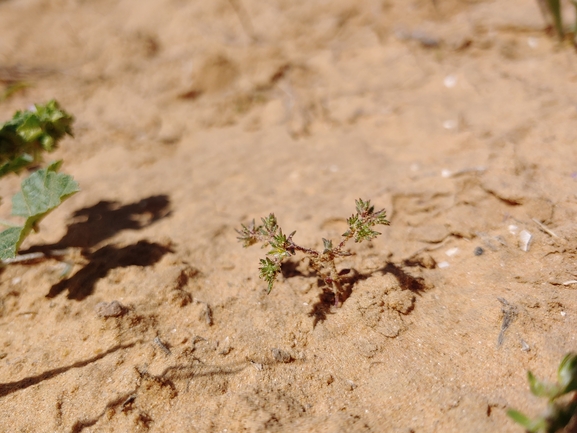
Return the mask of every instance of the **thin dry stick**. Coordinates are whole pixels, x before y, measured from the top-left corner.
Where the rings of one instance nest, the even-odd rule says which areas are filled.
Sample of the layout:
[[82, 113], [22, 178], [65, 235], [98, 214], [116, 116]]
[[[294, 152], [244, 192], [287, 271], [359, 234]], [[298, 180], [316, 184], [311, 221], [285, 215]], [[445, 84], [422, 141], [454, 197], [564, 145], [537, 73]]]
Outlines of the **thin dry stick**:
[[564, 240], [564, 239], [559, 236], [552, 231], [539, 221], [537, 219], [533, 218], [531, 219], [537, 224], [540, 229], [551, 236], [559, 239]]
[[157, 336], [153, 341], [154, 344], [159, 348], [168, 356], [172, 355], [171, 354], [171, 352], [169, 348], [163, 343], [161, 339]]
[[566, 286], [574, 284], [577, 284], [577, 280], [568, 280], [570, 281], [566, 281], [562, 283], [565, 287]]
[[1, 264], [5, 265], [30, 261], [43, 259], [53, 257], [59, 256], [63, 256], [68, 255], [70, 251], [66, 249], [61, 250], [55, 250], [45, 253], [41, 252], [37, 252], [20, 255], [18, 255], [15, 257], [1, 260]]

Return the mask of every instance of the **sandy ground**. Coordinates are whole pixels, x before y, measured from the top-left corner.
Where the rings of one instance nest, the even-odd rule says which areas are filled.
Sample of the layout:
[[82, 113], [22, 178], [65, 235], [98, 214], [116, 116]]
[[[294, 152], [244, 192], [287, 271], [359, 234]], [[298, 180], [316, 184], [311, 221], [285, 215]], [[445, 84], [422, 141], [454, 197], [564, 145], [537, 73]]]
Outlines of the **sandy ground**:
[[[69, 249], [63, 260], [7, 266], [0, 275], [0, 432], [521, 432], [504, 414], [510, 406], [536, 415], [545, 404], [528, 393], [526, 369], [551, 380], [564, 353], [577, 348], [577, 221], [577, 55], [546, 34], [536, 1], [415, 0], [317, 1], [51, 0], [5, 0], [0, 3], [0, 85], [22, 82], [31, 85], [0, 104], [1, 119], [9, 119], [15, 110], [55, 98], [76, 117], [75, 132], [50, 159], [65, 159], [63, 170], [76, 178], [83, 190], [49, 216], [23, 246], [22, 252]], [[296, 243], [320, 249], [323, 238], [338, 239], [358, 197], [387, 209], [391, 223], [372, 244], [351, 245], [352, 256], [337, 263], [340, 268], [353, 268], [359, 277], [342, 308], [334, 309], [316, 277], [295, 257], [270, 295], [258, 275], [258, 261], [265, 253], [257, 247], [242, 249], [234, 228], [274, 211], [286, 233], [297, 229]], [[2, 180], [0, 213], [7, 218], [19, 177]], [[118, 301], [124, 308], [102, 309], [102, 302]], [[526, 252], [520, 237], [525, 230], [532, 238]]]

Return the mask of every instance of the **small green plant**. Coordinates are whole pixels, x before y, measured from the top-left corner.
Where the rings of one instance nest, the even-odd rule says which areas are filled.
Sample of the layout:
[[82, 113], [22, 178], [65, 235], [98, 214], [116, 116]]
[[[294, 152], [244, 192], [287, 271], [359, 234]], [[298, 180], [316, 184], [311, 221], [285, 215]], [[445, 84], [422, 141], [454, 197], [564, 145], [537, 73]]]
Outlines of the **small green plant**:
[[248, 247], [259, 242], [263, 242], [263, 248], [271, 246], [265, 258], [260, 260], [260, 278], [268, 282], [268, 293], [272, 290], [276, 278], [281, 270], [281, 263], [286, 259], [300, 252], [309, 258], [311, 268], [315, 270], [335, 295], [335, 303], [339, 305], [339, 295], [343, 294], [342, 278], [336, 268], [335, 258], [351, 255], [344, 248], [347, 242], [352, 239], [358, 243], [371, 240], [382, 233], [372, 230], [375, 225], [389, 225], [385, 210], [375, 211], [369, 200], [365, 201], [359, 198], [356, 202], [356, 213], [347, 219], [348, 229], [342, 236], [341, 241], [334, 247], [332, 240], [323, 239], [323, 250], [319, 251], [299, 246], [293, 241], [294, 231], [287, 236], [278, 225], [275, 215], [271, 213], [267, 218], [262, 218], [262, 224], [257, 226], [254, 220], [248, 226], [242, 225], [241, 230], [236, 230], [239, 235], [237, 239], [242, 242], [244, 247]]
[[518, 411], [511, 409], [507, 411], [507, 415], [526, 429], [529, 433], [552, 433], [557, 432], [568, 426], [572, 419], [577, 417], [577, 393], [573, 394], [572, 398], [562, 398], [568, 394], [577, 390], [577, 353], [569, 353], [563, 358], [558, 369], [557, 376], [557, 383], [549, 383], [538, 380], [529, 370], [527, 373], [531, 393], [538, 397], [548, 398], [547, 409], [540, 417], [532, 420], [522, 413]]
[[[74, 118], [60, 108], [57, 102], [53, 100], [44, 105], [35, 105], [34, 109], [16, 112], [12, 119], [0, 126], [0, 177], [29, 168], [40, 163], [44, 152], [51, 152], [56, 149], [59, 141], [66, 135], [72, 135], [71, 126]], [[21, 190], [12, 199], [12, 214], [26, 218], [23, 226], [13, 226], [0, 233], [0, 259], [4, 260], [15, 257], [22, 242], [32, 230], [37, 230], [39, 221], [65, 200], [79, 190], [78, 185], [69, 175], [58, 173], [62, 161], [58, 161], [50, 164], [47, 168], [38, 170], [22, 181]]]

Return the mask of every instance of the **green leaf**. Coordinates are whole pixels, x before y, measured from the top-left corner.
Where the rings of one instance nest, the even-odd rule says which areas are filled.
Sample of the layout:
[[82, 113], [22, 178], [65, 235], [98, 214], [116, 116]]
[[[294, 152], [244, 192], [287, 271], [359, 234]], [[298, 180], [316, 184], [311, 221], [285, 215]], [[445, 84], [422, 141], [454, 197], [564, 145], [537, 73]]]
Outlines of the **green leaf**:
[[66, 199], [80, 190], [78, 184], [71, 176], [57, 172], [62, 162], [58, 161], [45, 168], [37, 171], [22, 181], [21, 190], [12, 199], [13, 208], [12, 213], [26, 218], [24, 226], [10, 228], [0, 233], [0, 259], [10, 258], [15, 256], [22, 242], [31, 231], [36, 229], [39, 222], [49, 213]]
[[0, 176], [13, 172], [17, 172], [31, 164], [40, 162], [42, 151], [51, 152], [57, 148], [58, 141], [66, 135], [72, 135], [71, 126], [74, 118], [60, 108], [57, 101], [53, 100], [44, 105], [35, 105], [34, 110], [18, 111], [10, 121], [0, 125]]
[[71, 195], [79, 191], [78, 183], [71, 176], [57, 172], [62, 162], [58, 161], [51, 164], [45, 169], [38, 170], [22, 182], [22, 190], [15, 195], [12, 199], [13, 209], [11, 214], [30, 218], [37, 217], [45, 214], [59, 205], [60, 203]]
[[61, 110], [58, 104], [54, 99], [44, 105], [36, 104], [34, 111], [29, 111], [22, 113], [21, 120], [16, 130], [19, 135], [27, 142], [31, 142], [37, 140], [41, 143], [46, 151], [53, 151], [55, 142], [67, 134], [72, 136], [71, 125], [73, 121], [72, 116]]
[[4, 259], [11, 258], [15, 257], [20, 244], [21, 244], [21, 238], [24, 227], [12, 227], [5, 230], [0, 233], [0, 259]]
[[355, 235], [355, 242], [359, 243], [365, 240], [369, 241], [375, 238], [379, 235], [382, 234], [371, 229], [369, 225], [361, 225]]
[[357, 200], [355, 200], [356, 208], [358, 214], [361, 215], [370, 214], [374, 211], [374, 207], [370, 205], [370, 200], [367, 200], [366, 202], [361, 199]]
[[266, 236], [275, 236], [277, 231], [279, 227], [278, 228], [277, 220], [274, 214], [271, 213], [267, 218], [261, 218], [263, 225], [260, 229], [261, 234], [265, 235]]
[[547, 425], [545, 421], [541, 418], [536, 420], [532, 420], [522, 413], [515, 410], [511, 409], [507, 411], [507, 415], [516, 422], [525, 428], [527, 432], [536, 433], [543, 432], [547, 431]]
[[280, 259], [287, 257], [290, 257], [290, 253], [287, 250], [287, 245], [288, 241], [286, 235], [282, 234], [282, 230], [279, 230], [279, 234], [275, 235], [270, 242], [272, 249], [266, 254], [272, 255]]
[[563, 359], [560, 364], [558, 371], [558, 382], [561, 388], [561, 392], [564, 394], [573, 391], [577, 390], [577, 353], [568, 353]]
[[384, 209], [374, 214], [374, 223], [376, 224], [385, 225], [389, 225], [390, 223], [386, 218], [386, 212]]
[[42, 136], [43, 130], [41, 125], [40, 120], [37, 116], [31, 115], [24, 118], [22, 123], [16, 130], [17, 132], [25, 141], [30, 142], [36, 140]]
[[510, 409], [505, 413], [513, 420], [527, 429], [532, 425], [532, 420], [522, 413], [516, 410]]
[[531, 371], [527, 371], [527, 377], [529, 384], [531, 393], [538, 397], [542, 397], [553, 398], [555, 393], [553, 389], [554, 385], [541, 381], [535, 377]]
[[268, 283], [268, 293], [270, 293], [272, 289], [274, 283], [276, 279], [276, 275], [280, 272], [280, 264], [266, 257], [265, 259], [260, 259], [260, 263], [261, 265], [259, 269], [260, 273], [260, 278], [264, 280]]
[[1, 165], [0, 166], [0, 177], [12, 172], [16, 173], [28, 166], [34, 162], [34, 158], [31, 154], [24, 153], [18, 156], [17, 156]]

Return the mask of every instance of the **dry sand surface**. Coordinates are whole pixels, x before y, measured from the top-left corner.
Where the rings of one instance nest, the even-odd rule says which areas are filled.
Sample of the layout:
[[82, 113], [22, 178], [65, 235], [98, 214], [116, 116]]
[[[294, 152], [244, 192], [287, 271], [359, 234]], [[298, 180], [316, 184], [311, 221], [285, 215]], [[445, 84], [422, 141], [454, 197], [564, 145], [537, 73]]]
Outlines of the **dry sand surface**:
[[[0, 2], [0, 86], [23, 82], [30, 86], [0, 103], [0, 119], [7, 120], [15, 110], [54, 98], [75, 117], [75, 137], [66, 139], [51, 159], [64, 159], [63, 171], [72, 174], [83, 189], [42, 222], [40, 231], [26, 240], [21, 252], [69, 249], [65, 258], [5, 266], [0, 275], [0, 432], [522, 432], [506, 415], [508, 407], [537, 415], [545, 403], [529, 394], [525, 370], [551, 380], [564, 353], [577, 349], [577, 54], [544, 32], [544, 22], [535, 1], [380, 0], [352, 1], [160, 0], [5, 0]], [[260, 248], [242, 249], [234, 228], [274, 211], [286, 233], [296, 229], [295, 242], [320, 249], [324, 238], [338, 239], [358, 198], [370, 199], [379, 208], [386, 207], [391, 223], [374, 242], [350, 245], [353, 255], [337, 262], [339, 269], [353, 268], [357, 279], [342, 308], [334, 308], [321, 282], [295, 256], [269, 296], [258, 274]], [[9, 217], [11, 196], [19, 187], [20, 178], [2, 179], [0, 214]], [[525, 252], [521, 233], [530, 233], [531, 240]]]

